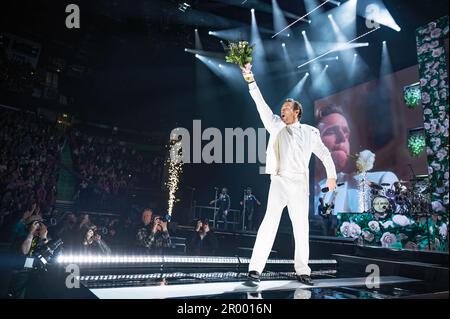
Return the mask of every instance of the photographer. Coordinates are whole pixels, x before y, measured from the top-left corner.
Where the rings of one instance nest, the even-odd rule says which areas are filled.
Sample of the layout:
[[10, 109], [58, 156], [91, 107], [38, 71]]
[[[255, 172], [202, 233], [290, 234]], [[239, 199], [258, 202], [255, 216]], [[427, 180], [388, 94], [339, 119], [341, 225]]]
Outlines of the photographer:
[[153, 249], [171, 248], [172, 247], [167, 225], [168, 222], [163, 220], [161, 216], [157, 216], [154, 218], [152, 232], [150, 236], [150, 248]]
[[12, 246], [13, 252], [16, 256], [22, 257], [17, 260], [21, 263], [20, 269], [15, 269], [13, 272], [9, 289], [8, 297], [16, 299], [21, 299], [25, 298], [27, 287], [29, 287], [33, 281], [37, 281], [39, 277], [38, 273], [33, 272], [31, 267], [24, 268], [24, 261], [25, 261], [24, 257], [34, 257], [35, 253], [48, 244], [49, 240], [47, 237], [47, 228], [40, 215], [34, 215], [26, 219], [25, 223], [27, 231], [26, 237], [17, 237]]
[[195, 232], [189, 242], [188, 247], [188, 252], [193, 255], [214, 255], [218, 247], [218, 241], [216, 236], [210, 228], [208, 219], [199, 219], [196, 225]]
[[111, 250], [107, 244], [102, 240], [101, 236], [98, 232], [97, 234], [97, 230], [96, 226], [92, 225], [87, 231], [84, 238], [83, 243], [83, 249], [85, 253], [98, 254], [110, 254]]
[[48, 232], [47, 227], [43, 222], [42, 216], [38, 215], [33, 215], [27, 219], [26, 224], [29, 230], [27, 235], [21, 243], [20, 250], [23, 255], [28, 256], [32, 256], [33, 252], [38, 248], [42, 246], [47, 244], [49, 241], [47, 237]]

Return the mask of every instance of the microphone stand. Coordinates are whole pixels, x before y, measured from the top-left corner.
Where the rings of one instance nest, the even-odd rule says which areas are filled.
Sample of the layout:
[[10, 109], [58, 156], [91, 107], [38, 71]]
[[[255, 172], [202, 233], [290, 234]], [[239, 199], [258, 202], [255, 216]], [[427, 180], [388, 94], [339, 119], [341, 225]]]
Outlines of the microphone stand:
[[[425, 213], [427, 229], [428, 245], [429, 250], [431, 251], [430, 233], [429, 216], [429, 210], [433, 209], [432, 208], [430, 204], [426, 206], [429, 206]], [[414, 186], [416, 186], [417, 178], [415, 173], [411, 164], [409, 163], [408, 165], [412, 173], [412, 177], [414, 180]], [[430, 200], [431, 202], [431, 198], [430, 196]], [[429, 186], [428, 184], [427, 186]], [[422, 206], [421, 204], [420, 206]], [[428, 179], [429, 181], [429, 178]], [[415, 190], [414, 191], [415, 193]], [[414, 200], [414, 197], [413, 198]]]
[[246, 202], [245, 198], [246, 192], [244, 189], [243, 203], [242, 220], [242, 231], [243, 231], [247, 230], [245, 228], [246, 210]]
[[215, 194], [214, 209], [214, 228], [218, 228], [216, 226], [216, 215], [218, 214], [216, 214], [218, 194], [218, 189], [219, 188], [215, 187]]

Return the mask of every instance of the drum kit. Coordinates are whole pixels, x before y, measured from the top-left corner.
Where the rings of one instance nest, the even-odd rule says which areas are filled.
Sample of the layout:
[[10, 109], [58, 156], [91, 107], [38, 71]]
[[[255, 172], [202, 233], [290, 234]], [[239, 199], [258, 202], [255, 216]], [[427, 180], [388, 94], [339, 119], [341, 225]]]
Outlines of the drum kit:
[[385, 218], [389, 215], [394, 214], [410, 215], [412, 217], [417, 217], [421, 215], [427, 215], [431, 206], [431, 196], [429, 184], [429, 180], [427, 175], [420, 175], [408, 181], [403, 181], [401, 180], [391, 184], [386, 183], [378, 184], [371, 182], [369, 184], [371, 196], [371, 213], [376, 214], [381, 218]]

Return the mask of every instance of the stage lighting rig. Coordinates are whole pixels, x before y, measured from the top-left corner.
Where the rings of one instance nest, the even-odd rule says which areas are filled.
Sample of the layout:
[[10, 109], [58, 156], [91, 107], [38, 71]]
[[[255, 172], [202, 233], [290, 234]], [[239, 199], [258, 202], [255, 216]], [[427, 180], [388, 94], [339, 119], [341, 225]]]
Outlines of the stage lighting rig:
[[187, 2], [180, 2], [178, 5], [178, 10], [184, 13], [190, 8], [191, 8], [191, 5]]

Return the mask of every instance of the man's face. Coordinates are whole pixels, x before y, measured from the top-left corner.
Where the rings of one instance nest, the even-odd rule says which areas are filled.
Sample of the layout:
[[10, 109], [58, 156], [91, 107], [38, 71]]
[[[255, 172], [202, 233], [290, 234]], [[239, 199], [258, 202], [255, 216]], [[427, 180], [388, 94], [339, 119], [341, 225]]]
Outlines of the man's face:
[[225, 188], [222, 189], [222, 194], [227, 194], [227, 189]]
[[288, 125], [292, 124], [296, 122], [298, 118], [299, 111], [294, 111], [292, 102], [285, 102], [281, 108], [280, 114], [281, 112], [281, 118], [283, 122], [287, 125]]
[[148, 210], [147, 210], [143, 212], [142, 216], [142, 220], [144, 224], [145, 225], [149, 225], [151, 223], [152, 219], [152, 211]]
[[319, 128], [321, 134], [321, 138], [326, 147], [328, 148], [331, 153], [334, 162], [338, 171], [342, 171], [346, 166], [348, 161], [348, 157], [350, 153], [350, 144], [349, 142], [350, 132], [347, 121], [344, 116], [338, 113], [334, 113], [324, 117], [319, 124], [318, 128]]

